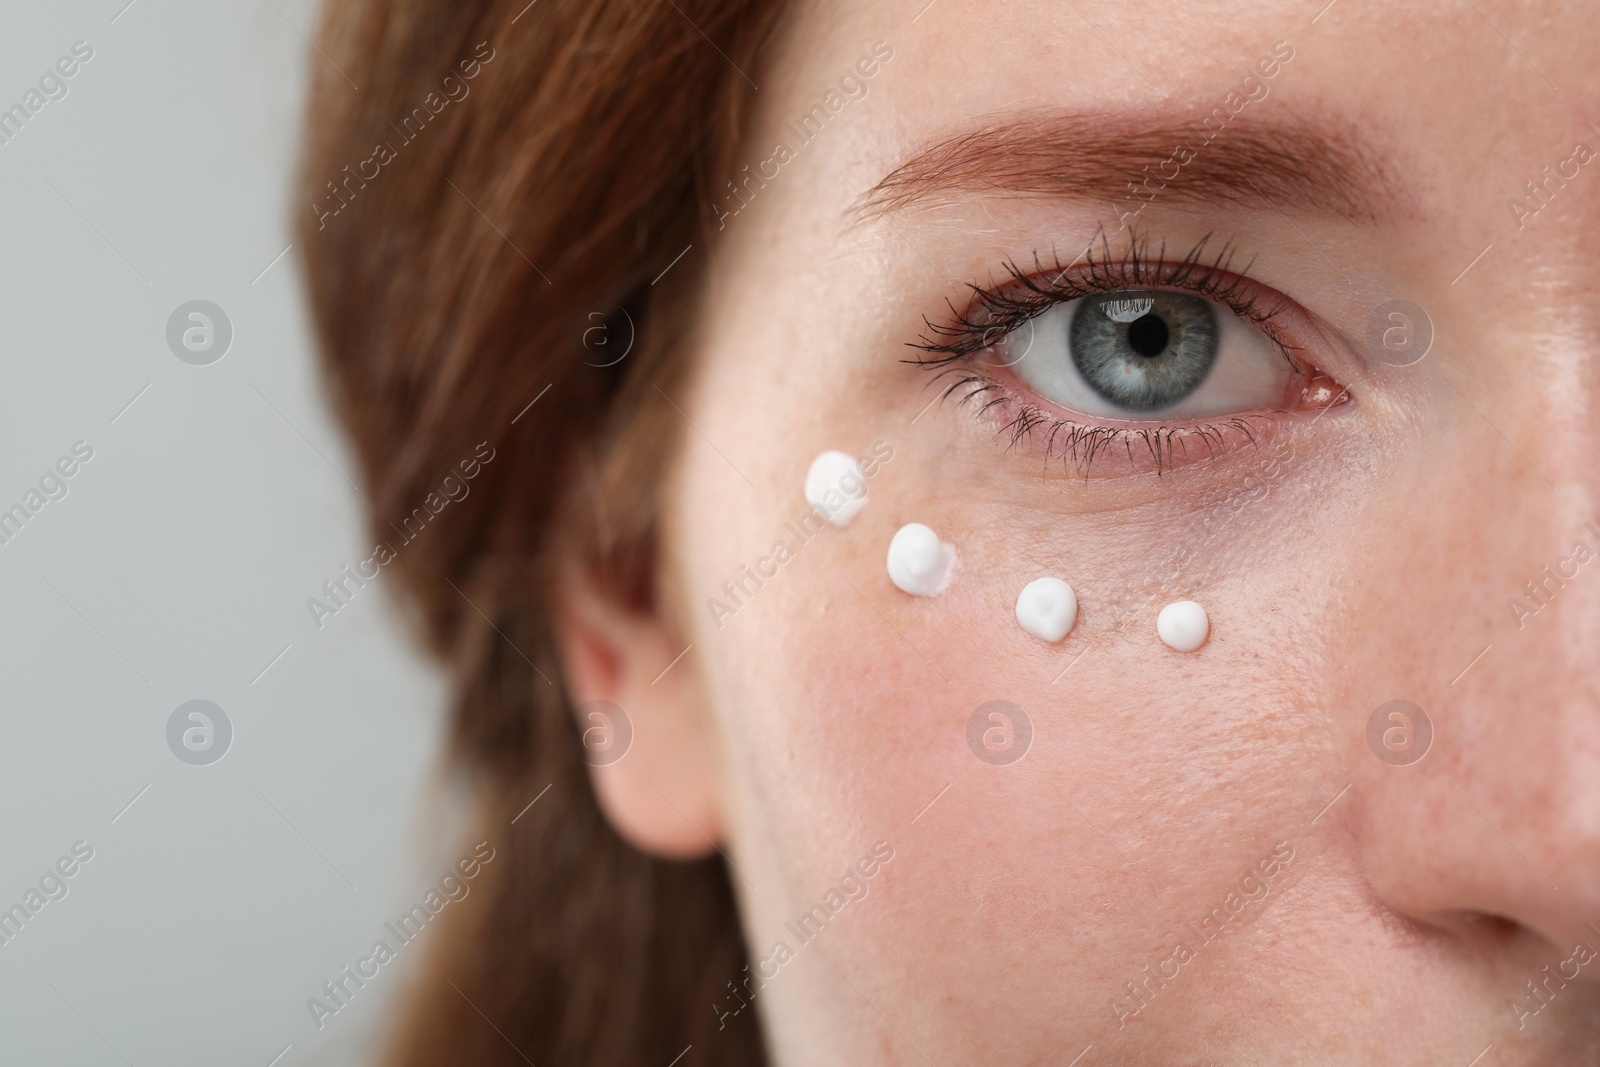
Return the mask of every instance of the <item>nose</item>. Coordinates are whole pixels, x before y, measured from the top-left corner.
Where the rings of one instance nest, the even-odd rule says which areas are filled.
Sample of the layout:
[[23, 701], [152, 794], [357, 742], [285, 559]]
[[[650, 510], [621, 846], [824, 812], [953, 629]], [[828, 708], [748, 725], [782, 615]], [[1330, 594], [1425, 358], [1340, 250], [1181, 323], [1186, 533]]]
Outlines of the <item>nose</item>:
[[1388, 605], [1427, 630], [1390, 652], [1380, 689], [1368, 705], [1352, 711], [1352, 726], [1368, 726], [1351, 744], [1355, 761], [1357, 847], [1369, 882], [1389, 908], [1468, 938], [1505, 943], [1506, 922], [1549, 943], [1540, 947], [1518, 938], [1533, 956], [1570, 953], [1579, 940], [1600, 950], [1600, 653], [1600, 523], [1585, 517], [1592, 496], [1580, 489], [1586, 474], [1555, 472], [1553, 485], [1532, 469], [1496, 488], [1523, 506], [1478, 508], [1475, 528], [1440, 535], [1434, 556], [1449, 563], [1421, 564], [1397, 581], [1409, 595]]

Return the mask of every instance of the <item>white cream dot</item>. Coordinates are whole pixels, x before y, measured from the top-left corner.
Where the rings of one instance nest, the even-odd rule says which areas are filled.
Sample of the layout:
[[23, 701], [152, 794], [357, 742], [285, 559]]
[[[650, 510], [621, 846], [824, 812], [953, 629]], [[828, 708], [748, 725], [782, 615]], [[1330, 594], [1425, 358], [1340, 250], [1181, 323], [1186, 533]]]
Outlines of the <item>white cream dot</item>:
[[1157, 622], [1157, 631], [1162, 641], [1174, 650], [1182, 652], [1194, 652], [1206, 642], [1209, 632], [1209, 621], [1205, 608], [1193, 601], [1181, 601], [1167, 605], [1160, 611]]
[[923, 524], [911, 523], [901, 527], [892, 538], [887, 555], [887, 569], [891, 581], [903, 591], [916, 596], [931, 596], [943, 591], [950, 584], [955, 564], [954, 546], [941, 541], [932, 529]]
[[1065, 581], [1050, 576], [1031, 581], [1019, 594], [1015, 608], [1016, 619], [1024, 631], [1042, 640], [1053, 643], [1063, 640], [1076, 623], [1077, 603], [1074, 591]]
[[867, 494], [867, 479], [856, 459], [841, 451], [830, 450], [820, 453], [812, 462], [804, 480], [804, 493], [807, 500], [813, 507], [821, 510], [831, 524], [837, 527], [844, 527], [865, 507]]

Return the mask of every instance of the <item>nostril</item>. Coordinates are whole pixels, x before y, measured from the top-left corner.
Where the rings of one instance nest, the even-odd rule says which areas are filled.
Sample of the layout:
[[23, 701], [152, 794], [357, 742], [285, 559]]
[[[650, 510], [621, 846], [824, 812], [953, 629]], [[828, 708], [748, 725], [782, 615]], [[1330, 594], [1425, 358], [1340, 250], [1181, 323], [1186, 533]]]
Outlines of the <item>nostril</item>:
[[1418, 916], [1404, 916], [1415, 932], [1429, 936], [1443, 936], [1481, 958], [1505, 960], [1514, 959], [1529, 962], [1547, 952], [1550, 946], [1547, 940], [1525, 925], [1498, 913], [1474, 910], [1457, 909]]
[[1495, 913], [1457, 910], [1438, 924], [1451, 930], [1485, 959], [1494, 962], [1502, 977], [1512, 980], [1512, 985], [1527, 1002], [1527, 1010], [1535, 1014], [1570, 983], [1587, 984], [1600, 981], [1600, 941], [1587, 930], [1576, 932], [1572, 941], [1556, 942], [1524, 924]]
[[1473, 911], [1460, 913], [1459, 921], [1464, 929], [1470, 932], [1475, 939], [1496, 950], [1502, 949], [1528, 937], [1530, 932], [1520, 924], [1499, 914]]

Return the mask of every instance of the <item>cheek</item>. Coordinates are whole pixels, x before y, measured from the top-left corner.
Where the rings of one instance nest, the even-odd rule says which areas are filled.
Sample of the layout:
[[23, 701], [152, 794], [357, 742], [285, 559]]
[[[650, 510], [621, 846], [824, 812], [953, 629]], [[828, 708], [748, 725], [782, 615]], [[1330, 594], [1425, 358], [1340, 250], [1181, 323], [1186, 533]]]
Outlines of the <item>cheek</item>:
[[[727, 822], [737, 850], [784, 887], [770, 917], [776, 926], [816, 896], [877, 838], [897, 852], [858, 909], [854, 937], [966, 988], [974, 968], [990, 975], [997, 991], [1046, 944], [1063, 966], [1040, 979], [1065, 998], [1086, 987], [1116, 988], [1153, 934], [1178, 926], [1211, 887], [1227, 888], [1295, 818], [1326, 734], [1318, 696], [1286, 679], [1319, 678], [1326, 668], [1311, 650], [1285, 648], [1274, 609], [1253, 597], [1240, 574], [1289, 598], [1317, 595], [1299, 567], [1227, 552], [1228, 542], [1263, 543], [1264, 511], [1300, 506], [1284, 494], [1217, 511], [1216, 526], [1193, 528], [1191, 553], [1175, 555], [1171, 506], [1118, 515], [1074, 514], [1031, 482], [996, 479], [986, 456], [904, 441], [871, 484], [867, 507], [846, 529], [823, 527], [806, 541], [794, 535], [806, 505], [799, 488], [811, 452], [750, 466], [762, 491], [753, 494], [714, 453], [689, 442], [682, 489], [702, 502], [681, 511], [678, 557], [700, 667], [726, 743], [731, 783]], [[936, 597], [910, 597], [888, 581], [884, 556], [896, 529], [912, 521], [929, 524], [958, 550], [956, 579]], [[1014, 617], [1017, 592], [1041, 575], [1065, 578], [1079, 594], [1079, 622], [1062, 642], [1052, 645], [1024, 633]], [[1214, 638], [1196, 655], [1171, 652], [1156, 637], [1155, 617], [1163, 603], [1193, 597], [1212, 612]], [[779, 539], [795, 554], [715, 628], [704, 604]], [[1032, 940], [1015, 936], [1025, 919], [1042, 925]], [[1008, 1011], [999, 992], [985, 1010]]]
[[[1142, 967], [1151, 947], [1216, 902], [1281, 839], [1303, 844], [1305, 823], [1339, 788], [1328, 712], [1341, 680], [1318, 650], [1341, 647], [1327, 574], [1358, 569], [1325, 557], [1327, 546], [1351, 542], [1350, 472], [1323, 469], [1320, 451], [1248, 466], [1265, 488], [1237, 489], [1244, 473], [1167, 475], [1138, 493], [1062, 476], [1042, 485], [1039, 466], [1010, 455], [954, 408], [939, 404], [891, 357], [852, 371], [839, 316], [744, 325], [750, 337], [704, 367], [670, 498], [665, 555], [691, 655], [723, 745], [728, 850], [751, 883], [737, 882], [752, 943], [768, 944], [880, 838], [896, 852], [851, 911], [851, 936], [831, 949], [856, 962], [878, 957], [941, 988], [979, 989], [959, 1007], [979, 1023], [1026, 1014], [1022, 1028], [1071, 1042], [1073, 1026], [1097, 1026], [1108, 995]], [[847, 527], [801, 526], [807, 465], [827, 448], [862, 455], [880, 438], [896, 450], [870, 482], [866, 507]], [[910, 522], [928, 524], [958, 552], [953, 583], [934, 597], [910, 597], [888, 581], [885, 557], [895, 531]], [[1024, 634], [1014, 615], [1018, 592], [1042, 576], [1064, 578], [1078, 594], [1078, 625], [1057, 645]], [[1155, 635], [1160, 607], [1191, 598], [1210, 612], [1212, 639], [1193, 655], [1168, 650]], [[749, 576], [781, 539], [794, 557], [757, 583]], [[751, 358], [766, 351], [806, 353], [806, 359]], [[1034, 990], [1019, 997], [1020, 974]]]

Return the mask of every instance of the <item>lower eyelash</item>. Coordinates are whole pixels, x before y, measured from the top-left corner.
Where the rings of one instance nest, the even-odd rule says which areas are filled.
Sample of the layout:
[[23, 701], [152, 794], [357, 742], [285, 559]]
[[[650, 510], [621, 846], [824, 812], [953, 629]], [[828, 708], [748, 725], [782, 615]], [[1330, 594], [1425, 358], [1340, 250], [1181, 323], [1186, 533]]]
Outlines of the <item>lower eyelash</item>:
[[926, 354], [902, 361], [938, 371], [934, 381], [951, 376], [940, 400], [959, 394], [958, 407], [982, 399], [977, 416], [1008, 405], [1015, 409], [995, 434], [1009, 437], [1008, 450], [1020, 449], [1042, 434], [1047, 462], [1058, 456], [1086, 478], [1096, 458], [1122, 447], [1132, 464], [1140, 454], [1148, 456], [1159, 476], [1195, 445], [1213, 456], [1230, 445], [1259, 447], [1251, 425], [1275, 418], [1272, 413], [1256, 412], [1202, 424], [1117, 427], [1078, 422], [1050, 415], [1037, 405], [1012, 396], [1000, 381], [972, 367], [967, 361], [1053, 306], [1086, 296], [1129, 289], [1169, 289], [1189, 292], [1210, 299], [1258, 327], [1276, 344], [1296, 375], [1310, 382], [1322, 373], [1296, 359], [1297, 350], [1272, 323], [1284, 305], [1263, 302], [1262, 293], [1240, 274], [1229, 270], [1234, 248], [1225, 242], [1213, 257], [1205, 255], [1212, 236], [1202, 237], [1179, 262], [1164, 261], [1164, 243], [1153, 260], [1146, 255], [1149, 240], [1137, 234], [1120, 260], [1114, 259], [1103, 226], [1096, 238], [1103, 253], [1097, 257], [1093, 241], [1077, 261], [1064, 267], [1057, 258], [1051, 272], [1035, 256], [1035, 271], [1030, 275], [1010, 260], [1003, 265], [1011, 281], [989, 291], [972, 284], [973, 302], [965, 313], [951, 304], [951, 323], [942, 326], [925, 318], [926, 334], [910, 346]]
[[1138, 455], [1149, 455], [1158, 476], [1174, 466], [1176, 457], [1188, 455], [1188, 441], [1196, 439], [1212, 457], [1228, 446], [1230, 433], [1237, 442], [1259, 448], [1250, 423], [1273, 418], [1270, 413], [1256, 412], [1205, 424], [1127, 428], [1087, 424], [1049, 415], [1036, 405], [1014, 399], [997, 380], [967, 368], [948, 366], [936, 377], [952, 376], [939, 399], [943, 401], [960, 392], [957, 406], [963, 406], [992, 393], [975, 411], [977, 416], [1010, 404], [1017, 409], [995, 432], [995, 437], [1009, 436], [1008, 451], [1029, 446], [1036, 434], [1043, 433], [1046, 464], [1059, 456], [1065, 467], [1073, 468], [1086, 479], [1096, 458], [1121, 444], [1131, 464], [1139, 463]]

